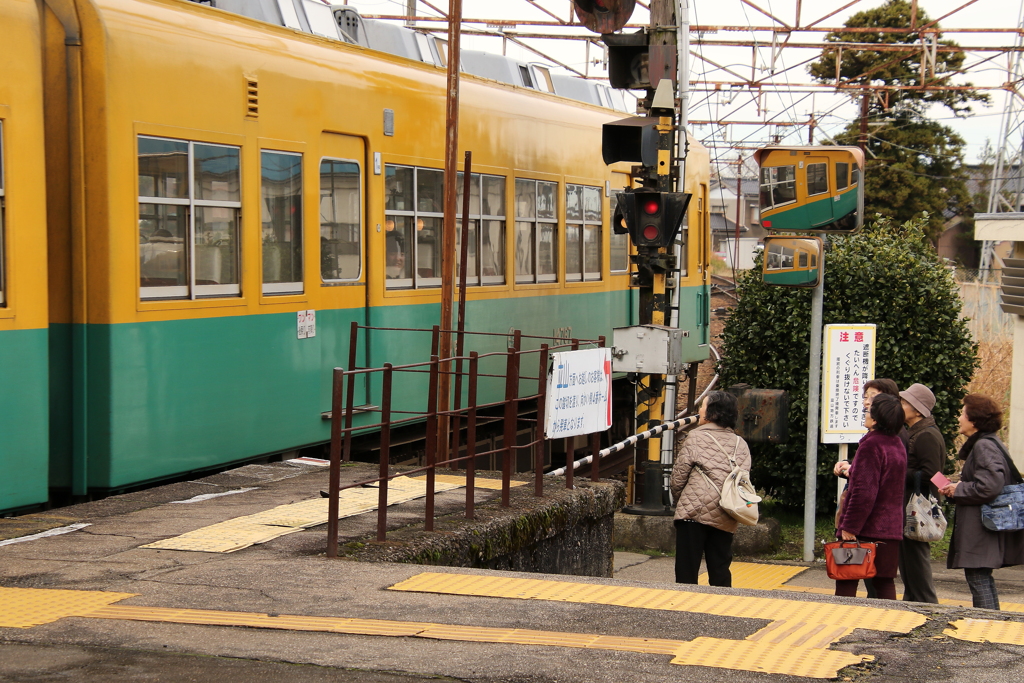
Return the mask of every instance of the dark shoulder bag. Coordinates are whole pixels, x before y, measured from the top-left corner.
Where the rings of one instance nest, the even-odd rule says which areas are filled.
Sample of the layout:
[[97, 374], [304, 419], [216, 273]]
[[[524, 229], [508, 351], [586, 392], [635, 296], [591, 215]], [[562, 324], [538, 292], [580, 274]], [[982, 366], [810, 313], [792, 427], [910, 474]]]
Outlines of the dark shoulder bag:
[[1020, 474], [1005, 448], [997, 439], [986, 437], [998, 446], [1007, 463], [1013, 478], [1013, 484], [1004, 486], [1001, 493], [991, 502], [981, 505], [981, 515], [983, 527], [992, 531], [1015, 531], [1024, 530], [1024, 485]]

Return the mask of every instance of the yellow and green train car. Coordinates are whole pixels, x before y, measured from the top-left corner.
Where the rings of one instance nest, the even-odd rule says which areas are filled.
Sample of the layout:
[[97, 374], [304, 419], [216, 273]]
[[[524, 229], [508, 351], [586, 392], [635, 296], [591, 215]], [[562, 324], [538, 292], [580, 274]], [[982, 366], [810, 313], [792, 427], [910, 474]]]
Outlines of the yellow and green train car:
[[[40, 299], [33, 349], [50, 378], [49, 450], [49, 486], [75, 492], [110, 491], [328, 441], [331, 369], [348, 364], [350, 323], [379, 327], [430, 328], [440, 317], [440, 237], [445, 129], [445, 69], [180, 0], [45, 0], [36, 28], [45, 25], [47, 207], [41, 186], [33, 208], [41, 218], [48, 208], [49, 246], [34, 251]], [[520, 87], [464, 75], [461, 91], [460, 147], [473, 152], [467, 327], [473, 330], [594, 338], [636, 321], [636, 294], [629, 287], [628, 241], [609, 230], [610, 195], [630, 178], [601, 162], [601, 125], [622, 114]], [[695, 194], [687, 227], [680, 324], [691, 331], [688, 354], [695, 362], [707, 358], [708, 155], [692, 140], [686, 190]], [[360, 337], [359, 365], [417, 362], [427, 359], [431, 342], [425, 335], [371, 330]], [[402, 385], [401, 399], [419, 408], [426, 386]], [[356, 403], [377, 404], [380, 388], [361, 385]], [[478, 350], [499, 350], [505, 337], [496, 337]], [[32, 384], [45, 404], [46, 378]], [[38, 428], [48, 429], [45, 409]]]
[[42, 33], [36, 0], [8, 0], [0, 4], [0, 96], [0, 510], [23, 507], [47, 500], [48, 452], [49, 390], [45, 167]]
[[861, 175], [864, 164], [864, 152], [855, 147], [825, 146], [802, 147], [765, 147], [755, 151], [754, 160], [758, 163], [760, 176], [760, 218], [762, 227], [774, 231], [798, 231], [852, 233], [859, 230], [863, 222], [864, 190]]

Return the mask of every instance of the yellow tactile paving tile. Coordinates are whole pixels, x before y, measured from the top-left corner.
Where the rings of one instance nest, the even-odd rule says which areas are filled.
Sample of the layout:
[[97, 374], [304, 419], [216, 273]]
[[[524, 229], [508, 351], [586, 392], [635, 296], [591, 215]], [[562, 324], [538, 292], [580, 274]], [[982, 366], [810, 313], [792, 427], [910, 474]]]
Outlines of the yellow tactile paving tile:
[[243, 517], [209, 526], [175, 537], [140, 546], [140, 548], [186, 550], [208, 552], [232, 552], [252, 545], [269, 541], [284, 535], [300, 531], [300, 528], [264, 525], [250, 522]]
[[94, 618], [277, 629], [397, 637], [415, 637], [452, 641], [560, 647], [630, 652], [674, 657], [672, 663], [823, 678], [834, 678], [840, 669], [873, 658], [844, 652], [708, 638], [699, 638], [691, 642], [665, 639], [655, 639], [521, 629], [508, 629], [444, 624], [287, 615], [272, 616], [264, 614], [125, 606], [112, 606], [98, 609], [87, 616]]
[[[795, 592], [828, 595], [834, 595], [834, 589], [829, 588], [798, 586], [781, 585], [774, 589]], [[1004, 603], [1000, 602], [1000, 610], [1006, 612], [1024, 613], [1024, 604], [1018, 603]], [[973, 607], [972, 601], [967, 601], [939, 598], [939, 604], [966, 607]], [[857, 591], [857, 597], [866, 598], [868, 594], [864, 591]], [[903, 594], [897, 594], [897, 600], [902, 600]]]
[[856, 655], [848, 652], [767, 644], [745, 640], [732, 640], [698, 637], [678, 650], [672, 664], [690, 665], [818, 678], [835, 678], [841, 668], [874, 659], [867, 655]]
[[747, 637], [747, 640], [773, 644], [823, 649], [827, 648], [833, 643], [853, 632], [853, 628], [843, 626], [801, 622], [791, 623], [784, 620], [780, 620], [771, 623], [764, 628]]
[[924, 616], [911, 611], [745, 596], [694, 593], [683, 590], [646, 589], [534, 579], [503, 578], [473, 575], [428, 573], [417, 575], [390, 588], [394, 590], [486, 597], [544, 600], [615, 605], [639, 608], [700, 613], [754, 619], [836, 625], [882, 631], [905, 633], [926, 622]]
[[[731, 566], [732, 580], [732, 587], [737, 588], [765, 590], [774, 590], [782, 587], [785, 583], [806, 570], [808, 567], [788, 565], [778, 565], [738, 562], [733, 562]], [[709, 585], [708, 576], [705, 572], [698, 577], [698, 585]]]
[[[188, 532], [179, 536], [140, 546], [140, 548], [225, 553], [232, 552], [310, 527], [327, 523], [329, 516], [329, 501], [322, 497], [279, 506], [262, 512], [236, 518]], [[375, 487], [344, 489], [339, 496], [339, 519], [376, 510], [379, 499], [379, 489]], [[426, 495], [426, 482], [403, 476], [392, 479], [388, 489], [388, 506], [397, 505]], [[459, 488], [457, 484], [438, 482], [433, 489], [438, 492]]]
[[28, 628], [53, 622], [66, 617], [85, 616], [111, 604], [135, 595], [127, 593], [46, 589], [29, 589], [0, 587], [0, 627], [15, 628]]
[[[503, 482], [499, 479], [485, 478], [480, 478], [474, 477], [474, 488], [493, 490], [501, 490]], [[466, 477], [462, 475], [435, 474], [435, 482], [455, 485], [461, 487], [466, 485]], [[516, 487], [525, 485], [529, 482], [511, 480], [510, 487]], [[426, 481], [426, 475], [413, 477], [413, 479]]]
[[374, 635], [398, 637], [420, 637], [440, 640], [568, 647], [636, 652], [654, 654], [673, 655], [686, 641], [605, 636], [605, 635], [441, 624], [330, 617], [313, 617], [293, 615], [272, 615], [253, 613], [115, 605], [93, 610], [88, 616], [94, 618], [202, 625], [241, 626], [245, 627], [328, 632], [356, 635]]
[[134, 594], [55, 590], [0, 588], [0, 626], [29, 627], [73, 616], [91, 618], [216, 626], [229, 626], [394, 637], [414, 637], [455, 641], [595, 649], [672, 656], [673, 663], [824, 678], [835, 677], [841, 668], [872, 659], [848, 653], [760, 641], [734, 641], [711, 638], [698, 638], [692, 641], [628, 637], [562, 632], [333, 617], [319, 617], [121, 605], [111, 604]]
[[1007, 621], [999, 621], [969, 618], [949, 623], [951, 628], [944, 630], [943, 634], [959, 640], [981, 643], [985, 642], [1018, 645], [1024, 645], [1024, 623]]

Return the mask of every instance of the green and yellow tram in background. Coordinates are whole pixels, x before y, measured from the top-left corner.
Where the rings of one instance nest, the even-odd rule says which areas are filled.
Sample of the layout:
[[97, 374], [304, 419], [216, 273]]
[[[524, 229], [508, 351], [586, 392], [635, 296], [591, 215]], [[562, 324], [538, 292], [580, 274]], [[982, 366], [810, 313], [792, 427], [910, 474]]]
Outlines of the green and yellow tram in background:
[[[0, 387], [0, 512], [46, 504], [50, 490], [99, 495], [327, 442], [332, 368], [348, 364], [350, 325], [427, 329], [439, 321], [441, 203], [445, 130], [445, 68], [355, 45], [330, 25], [338, 17], [320, 3], [260, 0], [233, 5], [267, 12], [263, 20], [184, 0], [4, 0], [0, 8]], [[530, 87], [465, 75], [462, 83], [460, 145], [473, 152], [468, 329], [594, 339], [637, 321], [637, 291], [629, 288], [629, 243], [609, 229], [613, 191], [632, 185], [628, 165], [606, 166], [601, 159], [601, 127], [622, 113]], [[689, 331], [687, 360], [708, 357], [709, 159], [705, 148], [691, 139], [685, 191], [694, 194], [684, 232], [679, 321]], [[429, 357], [429, 340], [369, 329], [361, 338], [359, 366], [421, 362]], [[297, 321], [315, 311], [315, 335], [297, 334]], [[376, 404], [379, 388], [363, 385], [358, 403]], [[478, 347], [482, 353], [504, 347], [502, 335]], [[402, 387], [410, 401], [427, 388]], [[372, 425], [379, 417], [369, 412], [356, 418]]]

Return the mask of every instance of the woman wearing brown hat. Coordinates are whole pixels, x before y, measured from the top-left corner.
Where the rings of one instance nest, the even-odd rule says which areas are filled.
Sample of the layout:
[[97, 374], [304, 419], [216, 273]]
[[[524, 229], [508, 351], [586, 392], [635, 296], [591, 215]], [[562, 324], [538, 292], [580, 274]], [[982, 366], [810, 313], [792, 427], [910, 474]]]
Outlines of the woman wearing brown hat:
[[947, 561], [947, 568], [963, 568], [972, 594], [974, 607], [999, 610], [999, 601], [991, 569], [1024, 564], [1024, 531], [991, 531], [982, 525], [981, 505], [993, 501], [1006, 485], [1013, 483], [1015, 469], [1003, 445], [996, 435], [1002, 424], [1002, 410], [991, 398], [978, 394], [969, 394], [963, 398], [963, 409], [959, 417], [960, 433], [968, 437], [957, 457], [964, 460], [960, 481], [943, 487], [940, 491], [956, 503], [955, 523]]
[[[906, 485], [903, 499], [904, 509], [914, 493], [937, 495], [937, 490], [930, 480], [941, 469], [943, 457], [946, 451], [944, 440], [931, 414], [935, 401], [934, 395], [929, 388], [918, 382], [899, 393], [905, 415], [908, 432]], [[904, 585], [903, 600], [938, 604], [934, 585], [931, 564], [931, 547], [929, 542], [914, 540], [904, 537], [899, 554], [899, 572]]]

